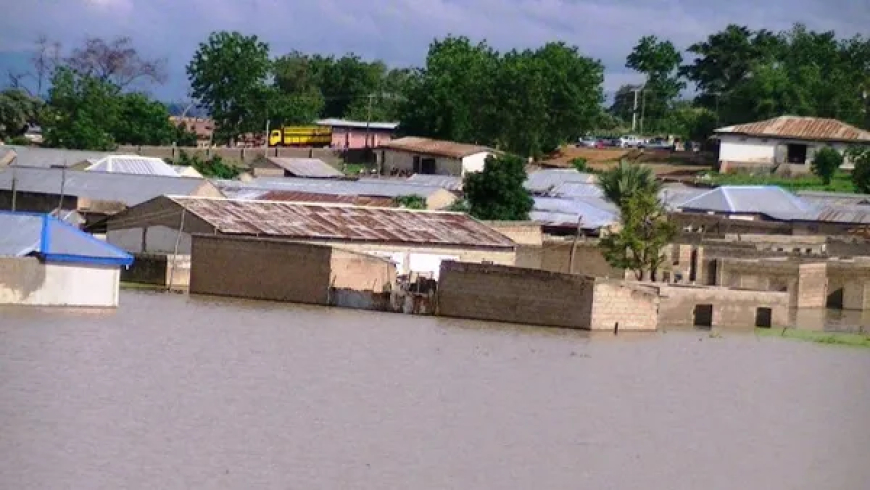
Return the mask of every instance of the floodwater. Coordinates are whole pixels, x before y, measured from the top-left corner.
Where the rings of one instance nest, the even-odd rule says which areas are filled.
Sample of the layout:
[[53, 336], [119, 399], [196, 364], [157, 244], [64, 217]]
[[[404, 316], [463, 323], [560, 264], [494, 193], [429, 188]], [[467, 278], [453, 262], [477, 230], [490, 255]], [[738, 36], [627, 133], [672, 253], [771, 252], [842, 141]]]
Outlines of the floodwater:
[[0, 488], [17, 489], [633, 489], [864, 489], [870, 479], [870, 354], [868, 350], [727, 333], [721, 338], [698, 332], [614, 336], [368, 312], [124, 291], [121, 308], [114, 312], [0, 309]]

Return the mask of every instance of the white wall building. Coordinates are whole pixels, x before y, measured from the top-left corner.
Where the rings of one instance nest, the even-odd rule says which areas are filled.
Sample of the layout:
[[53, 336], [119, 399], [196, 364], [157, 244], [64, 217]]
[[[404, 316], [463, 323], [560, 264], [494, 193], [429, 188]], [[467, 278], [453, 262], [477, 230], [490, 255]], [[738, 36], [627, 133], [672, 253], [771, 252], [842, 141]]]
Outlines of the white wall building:
[[[807, 172], [816, 153], [820, 148], [830, 147], [842, 152], [852, 145], [870, 145], [870, 133], [836, 120], [812, 117], [783, 116], [767, 120], [725, 127], [715, 130], [715, 137], [720, 141], [719, 156], [720, 172], [725, 172], [749, 168], [785, 166], [790, 170], [798, 172]], [[852, 164], [848, 160], [843, 164], [846, 169]]]
[[493, 149], [487, 147], [418, 137], [406, 137], [387, 142], [380, 145], [378, 155], [382, 171], [386, 176], [400, 171], [409, 174], [428, 174], [449, 175], [463, 177], [466, 173], [482, 171], [487, 157], [496, 153]]
[[0, 300], [0, 304], [44, 306], [116, 307], [119, 300], [120, 266], [129, 266], [134, 260], [131, 255], [49, 215], [29, 213], [0, 212]]

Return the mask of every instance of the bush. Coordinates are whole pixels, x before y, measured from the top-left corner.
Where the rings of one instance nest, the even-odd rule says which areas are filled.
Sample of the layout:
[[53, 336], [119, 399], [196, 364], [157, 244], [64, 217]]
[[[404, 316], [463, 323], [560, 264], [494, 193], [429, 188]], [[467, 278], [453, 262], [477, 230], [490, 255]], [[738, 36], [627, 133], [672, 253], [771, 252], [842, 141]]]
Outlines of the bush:
[[575, 169], [579, 172], [584, 172], [588, 171], [587, 162], [587, 158], [578, 157], [571, 160], [570, 163], [574, 169]]
[[33, 143], [23, 135], [19, 135], [8, 139], [6, 144], [10, 145], [23, 146], [29, 146]]
[[811, 167], [813, 173], [822, 179], [823, 183], [826, 185], [830, 184], [832, 178], [843, 162], [843, 157], [839, 152], [830, 147], [826, 147], [819, 150], [816, 154], [812, 162]]
[[853, 183], [859, 192], [866, 194], [870, 193], [870, 147], [856, 147], [851, 149], [847, 152], [854, 165], [852, 173], [852, 179]]

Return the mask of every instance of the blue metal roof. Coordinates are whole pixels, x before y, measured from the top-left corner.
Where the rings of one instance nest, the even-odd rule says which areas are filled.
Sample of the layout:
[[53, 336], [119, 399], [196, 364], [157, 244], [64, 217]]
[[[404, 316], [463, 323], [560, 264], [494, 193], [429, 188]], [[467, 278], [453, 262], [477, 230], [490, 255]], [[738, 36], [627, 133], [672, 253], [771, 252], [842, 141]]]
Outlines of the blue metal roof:
[[124, 251], [92, 236], [50, 215], [44, 214], [0, 211], [0, 256], [24, 256], [35, 254], [50, 262], [62, 262], [116, 265], [131, 265], [134, 257]]
[[816, 208], [788, 191], [776, 186], [722, 186], [703, 193], [678, 205], [679, 208], [691, 210], [741, 214], [759, 214], [782, 220], [801, 219], [818, 212]]

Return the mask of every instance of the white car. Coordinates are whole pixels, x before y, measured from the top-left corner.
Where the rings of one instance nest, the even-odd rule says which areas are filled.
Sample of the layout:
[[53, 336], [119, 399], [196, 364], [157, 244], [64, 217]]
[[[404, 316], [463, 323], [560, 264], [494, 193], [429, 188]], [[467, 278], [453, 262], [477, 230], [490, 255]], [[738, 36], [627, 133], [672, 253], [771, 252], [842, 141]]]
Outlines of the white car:
[[631, 135], [627, 135], [619, 138], [619, 146], [622, 148], [626, 148], [637, 147], [643, 143], [644, 141], [636, 136]]

